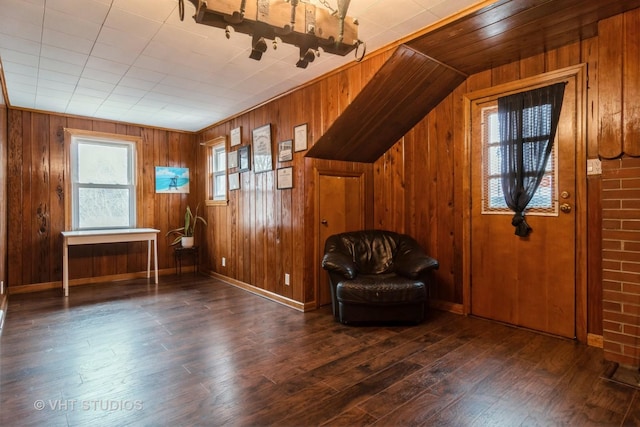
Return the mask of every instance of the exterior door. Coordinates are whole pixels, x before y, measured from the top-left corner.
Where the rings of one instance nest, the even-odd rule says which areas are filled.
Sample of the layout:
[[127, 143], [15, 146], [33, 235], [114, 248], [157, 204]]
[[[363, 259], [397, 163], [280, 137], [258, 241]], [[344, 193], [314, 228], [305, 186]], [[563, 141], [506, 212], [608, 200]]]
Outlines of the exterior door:
[[[578, 141], [576, 80], [569, 79], [565, 92], [560, 120], [552, 154], [543, 181], [526, 212], [526, 220], [533, 230], [527, 238], [515, 236], [511, 220], [513, 213], [501, 205], [500, 172], [499, 162], [496, 158], [499, 145], [497, 137], [497, 96], [471, 102], [471, 234], [470, 311], [474, 315], [573, 339], [576, 335], [576, 149]], [[532, 87], [526, 87], [516, 91], [528, 90]]]
[[[318, 253], [321, 259], [324, 253], [324, 245], [327, 238], [331, 235], [349, 231], [354, 231], [363, 229], [365, 223], [364, 200], [364, 179], [361, 175], [355, 176], [333, 175], [320, 173], [318, 182], [319, 190], [319, 221], [317, 225], [318, 241]], [[331, 304], [331, 300], [328, 273], [320, 267], [319, 272], [318, 306]]]

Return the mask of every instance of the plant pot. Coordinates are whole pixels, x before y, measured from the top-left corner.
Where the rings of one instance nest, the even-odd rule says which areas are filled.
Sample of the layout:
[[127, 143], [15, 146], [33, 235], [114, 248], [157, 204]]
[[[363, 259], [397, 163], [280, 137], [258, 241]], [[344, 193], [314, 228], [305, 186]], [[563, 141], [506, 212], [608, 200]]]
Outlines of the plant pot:
[[194, 238], [193, 236], [189, 237], [183, 236], [181, 239], [181, 246], [186, 248], [190, 248], [193, 247], [194, 243]]

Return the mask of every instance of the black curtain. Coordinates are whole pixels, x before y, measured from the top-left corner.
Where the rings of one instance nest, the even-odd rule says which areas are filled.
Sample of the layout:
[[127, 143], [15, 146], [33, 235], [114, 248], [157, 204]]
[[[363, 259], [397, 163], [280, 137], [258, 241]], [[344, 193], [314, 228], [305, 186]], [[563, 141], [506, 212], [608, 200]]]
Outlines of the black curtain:
[[502, 187], [507, 206], [516, 213], [512, 219], [512, 224], [515, 228], [515, 234], [522, 237], [527, 237], [531, 230], [525, 219], [525, 210], [541, 181], [552, 149], [560, 114], [566, 82], [561, 82], [550, 86], [498, 98], [498, 109], [502, 174]]

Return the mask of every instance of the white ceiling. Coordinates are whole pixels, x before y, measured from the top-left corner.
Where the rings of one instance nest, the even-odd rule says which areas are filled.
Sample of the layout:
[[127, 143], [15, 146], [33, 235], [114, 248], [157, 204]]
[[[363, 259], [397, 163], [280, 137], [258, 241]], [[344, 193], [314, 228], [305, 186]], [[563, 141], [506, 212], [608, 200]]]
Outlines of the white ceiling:
[[[277, 50], [268, 50], [259, 62], [249, 58], [251, 38], [243, 34], [235, 34], [227, 41], [223, 30], [195, 23], [192, 17], [195, 10], [191, 3], [185, 0], [185, 20], [179, 21], [178, 0], [0, 0], [0, 53], [10, 105], [14, 107], [85, 116], [178, 130], [197, 131], [263, 102], [354, 60], [353, 52], [344, 57], [324, 53], [305, 69], [297, 68], [298, 48], [280, 44]], [[351, 0], [347, 15], [359, 20], [359, 39], [366, 43], [368, 53], [417, 31], [478, 2], [478, 0]], [[337, 0], [327, 0], [331, 6], [337, 10]]]

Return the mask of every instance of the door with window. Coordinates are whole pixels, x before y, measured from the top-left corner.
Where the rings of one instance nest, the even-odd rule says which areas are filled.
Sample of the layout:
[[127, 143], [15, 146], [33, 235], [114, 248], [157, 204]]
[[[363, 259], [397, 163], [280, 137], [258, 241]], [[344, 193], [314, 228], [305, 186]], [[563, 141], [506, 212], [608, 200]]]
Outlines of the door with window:
[[[576, 149], [578, 143], [576, 81], [570, 78], [565, 91], [560, 119], [552, 152], [540, 185], [525, 212], [526, 221], [533, 230], [526, 238], [514, 235], [514, 226], [510, 223], [514, 213], [506, 207], [501, 185], [501, 168], [497, 98], [505, 93], [497, 93], [471, 102], [471, 204], [470, 311], [474, 315], [573, 339], [576, 335]], [[533, 87], [524, 87], [516, 91], [526, 91]]]

